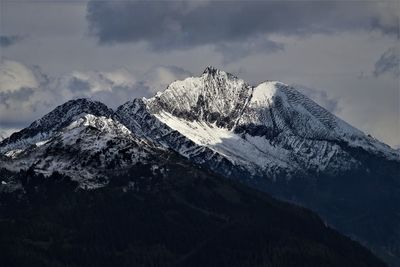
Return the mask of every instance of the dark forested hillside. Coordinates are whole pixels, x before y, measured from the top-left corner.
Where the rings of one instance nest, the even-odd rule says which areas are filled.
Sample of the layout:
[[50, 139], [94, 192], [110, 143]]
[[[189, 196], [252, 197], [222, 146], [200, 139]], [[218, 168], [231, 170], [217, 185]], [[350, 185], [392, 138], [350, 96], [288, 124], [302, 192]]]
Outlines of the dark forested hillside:
[[157, 169], [150, 165], [138, 165], [125, 173], [111, 174], [109, 186], [93, 190], [82, 190], [68, 177], [56, 173], [46, 178], [30, 170], [14, 174], [3, 170], [0, 176], [20, 181], [22, 187], [8, 194], [3, 185], [0, 202], [0, 260], [2, 266], [342, 266], [386, 266], [364, 247], [326, 226], [317, 215], [306, 209], [276, 200], [266, 195], [192, 165], [178, 158], [162, 162]]

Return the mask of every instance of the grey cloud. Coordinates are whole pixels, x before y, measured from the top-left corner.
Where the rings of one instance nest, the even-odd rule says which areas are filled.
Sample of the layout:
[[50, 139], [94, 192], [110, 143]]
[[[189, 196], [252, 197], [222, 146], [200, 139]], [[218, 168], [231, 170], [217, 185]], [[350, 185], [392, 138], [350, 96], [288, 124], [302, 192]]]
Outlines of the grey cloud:
[[244, 56], [256, 54], [269, 52], [270, 53], [279, 51], [284, 49], [284, 44], [272, 41], [265, 38], [253, 38], [245, 42], [239, 42], [221, 43], [216, 46], [215, 50], [223, 55], [223, 63], [230, 63], [236, 61]]
[[[223, 48], [227, 49], [226, 58], [232, 58], [231, 50], [236, 49], [241, 56], [251, 52], [254, 46], [250, 44], [259, 38], [255, 48], [259, 52], [263, 51], [278, 50], [283, 47], [279, 44], [274, 43], [270, 38], [271, 34], [290, 35], [303, 37], [316, 33], [323, 33], [327, 34], [340, 31], [363, 30], [378, 30], [385, 34], [398, 36], [398, 17], [394, 11], [387, 8], [386, 3], [366, 2], [324, 1], [320, 2], [290, 1], [211, 1], [201, 2], [194, 5], [192, 1], [93, 1], [88, 2], [87, 9], [87, 19], [89, 23], [90, 33], [97, 38], [100, 44], [108, 44], [132, 42], [146, 42], [152, 49], [161, 51], [168, 50], [190, 48], [202, 45], [216, 45], [217, 51], [224, 52]], [[386, 6], [385, 12], [382, 12], [382, 6]], [[264, 40], [264, 45], [259, 41]]]
[[374, 74], [375, 76], [379, 76], [387, 73], [391, 74], [395, 77], [399, 77], [400, 75], [400, 48], [398, 47], [392, 47], [385, 51], [374, 65]]
[[23, 37], [18, 35], [0, 35], [0, 47], [8, 47], [13, 45], [17, 43], [23, 39]]
[[69, 81], [68, 88], [73, 92], [78, 92], [82, 93], [85, 92], [89, 92], [90, 90], [90, 83], [86, 81], [78, 79], [79, 78], [74, 77]]
[[14, 91], [10, 91], [0, 92], [0, 103], [8, 107], [10, 107], [14, 101], [27, 101], [32, 94], [33, 96], [34, 90], [35, 89], [23, 87], [19, 89]]
[[[378, 29], [382, 31], [383, 33], [396, 36], [398, 40], [400, 37], [400, 30], [399, 32], [400, 18], [397, 16], [392, 16], [391, 20], [389, 23], [385, 22], [386, 18], [376, 17], [371, 18], [371, 28], [374, 29]], [[398, 6], [394, 8], [394, 12], [396, 12], [400, 11]]]

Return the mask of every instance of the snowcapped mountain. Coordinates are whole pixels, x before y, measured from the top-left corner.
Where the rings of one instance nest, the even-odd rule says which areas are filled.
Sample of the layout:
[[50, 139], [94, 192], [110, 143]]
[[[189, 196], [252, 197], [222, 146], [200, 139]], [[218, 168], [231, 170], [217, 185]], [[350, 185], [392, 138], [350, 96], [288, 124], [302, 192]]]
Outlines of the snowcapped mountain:
[[[360, 167], [360, 162], [350, 151], [354, 149], [360, 149], [377, 156], [400, 162], [400, 154], [388, 146], [352, 127], [294, 89], [282, 83], [269, 81], [254, 87], [249, 85], [242, 80], [228, 73], [208, 67], [200, 77], [193, 77], [171, 83], [166, 90], [149, 99], [135, 100], [122, 105], [116, 113], [121, 122], [135, 133], [174, 150], [198, 163], [211, 165], [223, 173], [241, 173], [246, 172], [252, 175], [274, 178], [284, 176], [289, 178], [295, 175], [307, 173], [338, 173]], [[215, 167], [223, 164], [223, 169]]]
[[85, 99], [70, 100], [25, 128], [0, 142], [0, 167], [13, 171], [29, 169], [49, 176], [54, 171], [67, 175], [79, 182], [81, 187], [92, 188], [104, 186], [116, 174], [141, 164], [151, 165], [151, 170], [159, 169], [161, 159], [177, 157], [231, 178], [235, 178], [262, 191], [266, 191], [277, 197], [298, 203], [316, 211], [330, 224], [395, 262], [400, 262], [400, 216], [400, 178], [400, 152], [373, 138], [348, 124], [302, 94], [294, 88], [277, 81], [266, 81], [256, 86], [252, 86], [231, 74], [209, 67], [199, 76], [173, 82], [165, 90], [148, 99], [135, 99], [120, 106], [114, 111], [101, 103]]
[[76, 100], [71, 100], [60, 106], [59, 106], [42, 118], [35, 121], [28, 127], [18, 132], [13, 134], [8, 138], [4, 140], [0, 143], [0, 153], [5, 153], [17, 149], [22, 150], [29, 146], [47, 139], [54, 133], [65, 127], [77, 119], [77, 117], [84, 113], [89, 114], [108, 117], [112, 116], [113, 111], [103, 104], [99, 102], [91, 101], [87, 99], [78, 99]]
[[0, 143], [0, 149], [5, 157], [2, 163], [7, 169], [14, 170], [33, 168], [38, 172], [50, 175], [54, 171], [69, 175], [81, 183], [82, 187], [91, 188], [101, 186], [107, 182], [106, 175], [110, 170], [114, 172], [139, 163], [146, 163], [153, 154], [161, 155], [163, 151], [145, 140], [136, 137], [123, 125], [117, 121], [112, 119], [113, 111], [101, 103], [85, 99], [78, 99], [69, 101], [33, 123], [27, 128], [17, 133]]
[[[126, 162], [119, 155], [119, 150], [128, 145], [152, 149], [169, 149], [183, 156], [223, 174], [244, 177], [266, 177], [274, 180], [279, 177], [289, 179], [295, 176], [313, 174], [337, 174], [363, 167], [359, 157], [353, 151], [358, 149], [377, 157], [400, 162], [399, 152], [373, 138], [366, 135], [335, 116], [291, 87], [279, 82], [269, 81], [253, 86], [229, 73], [208, 66], [201, 76], [173, 82], [166, 90], [149, 99], [134, 99], [119, 107], [115, 112], [100, 102], [82, 99], [68, 101], [21, 131], [14, 134], [0, 143], [0, 153], [8, 158], [7, 165], [16, 169], [29, 167], [33, 165], [44, 172], [57, 170], [70, 172], [68, 165], [73, 165], [80, 173], [80, 177], [92, 177], [96, 170], [104, 170], [112, 161], [118, 166], [128, 166]], [[48, 150], [61, 144], [81, 152], [99, 157], [98, 166], [88, 173], [88, 167], [80, 169], [73, 159], [60, 164], [57, 154], [50, 156]]]

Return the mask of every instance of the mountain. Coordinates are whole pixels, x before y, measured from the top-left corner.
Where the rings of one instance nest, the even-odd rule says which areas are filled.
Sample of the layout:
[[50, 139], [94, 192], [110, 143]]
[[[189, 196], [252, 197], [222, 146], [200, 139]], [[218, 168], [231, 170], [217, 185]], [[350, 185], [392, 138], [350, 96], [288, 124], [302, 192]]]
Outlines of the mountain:
[[[124, 115], [124, 111], [134, 103], [129, 102], [120, 107], [116, 112], [126, 126], [134, 132], [139, 132], [142, 136], [174, 150], [197, 163], [209, 167], [219, 173], [236, 178], [260, 190], [268, 192], [277, 197], [303, 205], [316, 211], [329, 223], [344, 233], [372, 248], [395, 265], [400, 267], [400, 194], [400, 155], [398, 151], [353, 127], [300, 93], [296, 89], [277, 81], [268, 81], [256, 86], [251, 86], [235, 76], [208, 66], [201, 76], [189, 78], [170, 84], [166, 90], [149, 99], [145, 99], [135, 102], [143, 102], [138, 116]], [[163, 126], [152, 128], [151, 134], [146, 131], [154, 125], [154, 121]]]
[[36, 142], [43, 141], [53, 133], [61, 129], [71, 123], [79, 116], [84, 113], [99, 116], [110, 117], [113, 113], [113, 111], [103, 104], [99, 102], [91, 101], [87, 99], [78, 99], [69, 101], [53, 110], [42, 118], [33, 122], [30, 126], [20, 131], [13, 134], [8, 138], [7, 138], [0, 143], [0, 153], [8, 152], [16, 149], [23, 150]]
[[[135, 137], [139, 143], [146, 141], [159, 148], [163, 147], [173, 150], [197, 163], [206, 165], [218, 172], [243, 178], [244, 176], [258, 182], [257, 178], [289, 180], [300, 176], [335, 175], [358, 169], [364, 170], [363, 162], [354, 151], [361, 151], [370, 156], [400, 164], [400, 155], [398, 151], [349, 125], [291, 87], [279, 82], [268, 81], [256, 86], [251, 86], [233, 75], [208, 66], [201, 76], [173, 82], [166, 90], [149, 99], [134, 99], [117, 108], [115, 112], [99, 102], [83, 99], [72, 100], [67, 102], [21, 131], [13, 134], [0, 143], [0, 153], [16, 160], [28, 154], [54, 139], [62, 139], [66, 136], [75, 135], [68, 132], [80, 132], [74, 128], [103, 129], [110, 131], [104, 140], [119, 136], [122, 140], [129, 136]], [[32, 163], [28, 161], [26, 167]], [[76, 121], [81, 118], [81, 122]]]
[[[252, 86], [233, 75], [208, 66], [201, 75], [174, 82], [150, 99], [135, 99], [122, 105], [114, 112], [101, 103], [84, 99], [69, 101], [22, 131], [15, 133], [0, 143], [0, 162], [6, 168], [13, 171], [30, 169], [48, 176], [55, 170], [69, 176], [83, 188], [97, 188], [111, 183], [110, 174], [122, 172], [126, 169], [144, 163], [153, 162], [153, 168], [158, 169], [157, 159], [171, 152], [176, 153], [197, 165], [288, 201], [308, 207], [320, 214], [327, 223], [347, 235], [371, 248], [394, 266], [400, 263], [400, 204], [400, 155], [398, 151], [355, 128], [329, 112], [292, 87], [276, 81], [266, 81], [256, 86]], [[20, 188], [18, 184], [5, 177], [8, 187]]]
[[79, 181], [81, 186], [87, 188], [94, 188], [105, 185], [108, 181], [107, 172], [114, 172], [140, 162], [144, 163], [154, 155], [157, 156], [162, 152], [163, 148], [157, 148], [145, 140], [135, 137], [126, 127], [117, 121], [112, 119], [113, 111], [100, 102], [93, 101], [86, 99], [79, 99], [69, 101], [54, 110], [42, 118], [34, 122], [28, 127], [4, 140], [0, 144], [0, 150], [6, 158], [3, 162], [4, 167], [10, 170], [16, 170], [32, 168], [36, 171], [49, 175], [55, 171], [72, 176], [75, 180]]
[[205, 168], [197, 167], [191, 162], [172, 152], [166, 152], [153, 160], [128, 168], [122, 173], [110, 174], [108, 185], [92, 190], [77, 189], [79, 184], [58, 173], [54, 173], [47, 177], [36, 173], [31, 169], [15, 173], [3, 170], [0, 175], [21, 183], [21, 187], [11, 194], [0, 193], [0, 260], [4, 266], [211, 266], [280, 266], [350, 266], [377, 267], [386, 265], [365, 248], [329, 227], [314, 213], [306, 209], [274, 199], [265, 194], [211, 172]]
[[208, 67], [200, 77], [194, 77], [172, 83], [165, 91], [146, 101], [150, 113], [157, 117], [160, 121], [193, 141], [198, 145], [208, 147], [233, 163], [244, 167], [252, 174], [268, 175], [274, 178], [283, 171], [287, 176], [304, 171], [315, 172], [336, 173], [340, 171], [353, 169], [359, 164], [358, 160], [349, 153], [346, 147], [365, 150], [366, 152], [400, 162], [400, 154], [388, 146], [352, 127], [294, 89], [280, 82], [265, 82], [255, 87], [249, 86], [242, 80], [228, 73]]

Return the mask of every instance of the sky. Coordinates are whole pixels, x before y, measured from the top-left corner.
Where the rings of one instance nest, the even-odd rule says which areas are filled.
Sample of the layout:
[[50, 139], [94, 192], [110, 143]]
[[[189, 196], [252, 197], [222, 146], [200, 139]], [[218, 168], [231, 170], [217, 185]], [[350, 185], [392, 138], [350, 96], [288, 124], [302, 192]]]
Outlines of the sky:
[[394, 147], [400, 146], [400, 80], [399, 60], [400, 48], [399, 1], [295, 1], [210, 1], [106, 1], [92, 0], [88, 1], [64, 0], [42, 1], [0, 0], [0, 138], [27, 126], [57, 106], [72, 98], [87, 97], [102, 101], [113, 108], [136, 97], [149, 97], [162, 90], [172, 81], [194, 75], [200, 75], [206, 66], [210, 65], [232, 73], [254, 85], [265, 80], [278, 80], [294, 86], [327, 109], [354, 126]]

